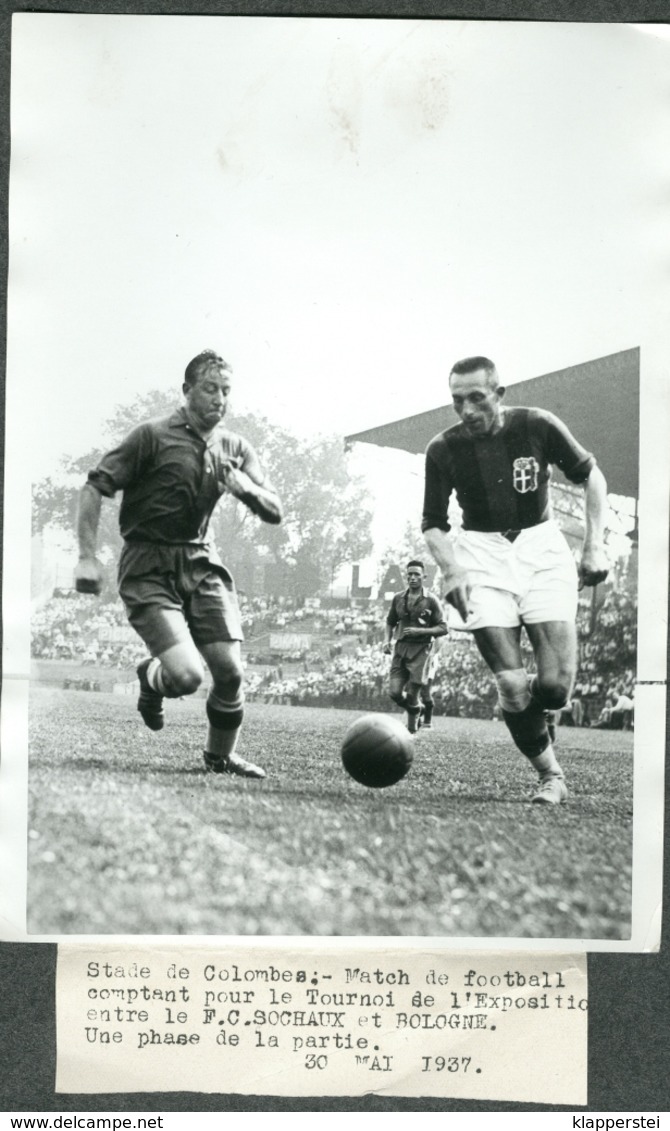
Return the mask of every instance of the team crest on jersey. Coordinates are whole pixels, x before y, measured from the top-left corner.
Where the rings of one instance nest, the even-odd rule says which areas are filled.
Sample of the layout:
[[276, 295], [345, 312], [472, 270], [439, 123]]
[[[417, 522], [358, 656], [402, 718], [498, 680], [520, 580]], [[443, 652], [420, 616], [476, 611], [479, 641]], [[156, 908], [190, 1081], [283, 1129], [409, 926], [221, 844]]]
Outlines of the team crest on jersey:
[[522, 494], [538, 490], [539, 463], [534, 457], [519, 457], [513, 461], [513, 486], [516, 491]]

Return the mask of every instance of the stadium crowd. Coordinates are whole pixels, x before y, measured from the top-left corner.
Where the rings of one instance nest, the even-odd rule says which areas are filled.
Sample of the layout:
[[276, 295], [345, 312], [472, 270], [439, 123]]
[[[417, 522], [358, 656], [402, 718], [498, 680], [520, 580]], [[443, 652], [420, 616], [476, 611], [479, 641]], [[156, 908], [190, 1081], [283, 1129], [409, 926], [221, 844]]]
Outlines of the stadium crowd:
[[[388, 710], [387, 686], [389, 659], [381, 649], [386, 608], [382, 601], [360, 608], [351, 602], [343, 607], [322, 607], [312, 603], [241, 598], [245, 636], [247, 698], [272, 703], [355, 706]], [[636, 643], [636, 604], [628, 592], [607, 584], [595, 615], [590, 596], [581, 598], [578, 615], [579, 668], [571, 702], [563, 712], [561, 721], [567, 725], [629, 728], [633, 721]], [[127, 626], [121, 601], [92, 604], [88, 596], [55, 596], [32, 614], [32, 654], [35, 659], [68, 661], [85, 666], [119, 669], [130, 673], [145, 655], [144, 645]], [[497, 717], [496, 690], [490, 673], [469, 635], [452, 631], [439, 653], [437, 673], [432, 687], [436, 713], [455, 716], [489, 718]], [[304, 635], [301, 646], [278, 653], [271, 648], [270, 632]], [[68, 686], [81, 686], [81, 680], [71, 679]]]
[[[633, 721], [636, 647], [636, 604], [627, 593], [607, 586], [605, 596], [594, 618], [590, 597], [581, 599], [578, 614], [579, 666], [572, 699], [562, 713], [560, 721], [566, 725], [629, 728]], [[353, 705], [358, 702], [374, 708], [379, 700], [385, 701], [389, 661], [376, 643], [357, 647], [353, 654], [333, 658], [325, 668], [319, 666], [286, 677], [283, 671], [271, 672], [255, 683], [252, 694], [268, 702], [288, 702], [306, 705], [313, 702]], [[433, 691], [436, 714], [467, 717], [496, 718], [498, 714], [496, 685], [471, 638], [463, 633], [452, 633], [440, 651]], [[383, 623], [383, 616], [380, 612], [376, 623]], [[530, 662], [531, 651], [526, 647], [527, 658]]]
[[90, 598], [73, 592], [71, 596], [55, 596], [33, 613], [31, 620], [31, 654], [33, 658], [45, 660], [69, 660], [81, 665], [123, 669], [134, 667], [146, 654], [143, 643], [128, 627], [123, 607], [119, 601], [92, 605]]

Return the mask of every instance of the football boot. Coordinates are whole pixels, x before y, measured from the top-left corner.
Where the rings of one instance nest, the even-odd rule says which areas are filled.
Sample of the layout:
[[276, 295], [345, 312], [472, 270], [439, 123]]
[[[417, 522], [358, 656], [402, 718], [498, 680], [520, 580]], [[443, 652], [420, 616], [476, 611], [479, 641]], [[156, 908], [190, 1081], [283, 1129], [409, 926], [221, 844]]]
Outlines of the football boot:
[[566, 801], [568, 796], [568, 791], [563, 775], [549, 772], [540, 775], [540, 780], [538, 789], [532, 799], [532, 803], [555, 805], [560, 804]]
[[226, 756], [215, 755], [205, 751], [204, 758], [206, 770], [211, 772], [238, 776], [253, 779], [262, 779], [266, 777], [265, 771], [260, 767], [232, 753]]

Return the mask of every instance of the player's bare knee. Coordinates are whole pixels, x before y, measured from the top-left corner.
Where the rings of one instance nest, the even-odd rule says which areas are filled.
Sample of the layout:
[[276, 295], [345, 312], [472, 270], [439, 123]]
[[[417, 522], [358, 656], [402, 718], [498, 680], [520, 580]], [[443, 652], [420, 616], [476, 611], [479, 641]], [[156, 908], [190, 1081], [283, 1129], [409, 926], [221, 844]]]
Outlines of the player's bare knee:
[[185, 665], [171, 669], [168, 673], [169, 682], [176, 695], [189, 695], [194, 693], [198, 689], [202, 682], [203, 678], [203, 673], [202, 669], [193, 665], [183, 664]]
[[528, 679], [525, 669], [517, 668], [498, 672], [494, 674], [500, 706], [505, 711], [512, 713], [519, 713], [525, 710], [530, 700], [530, 693], [528, 685]]
[[243, 682], [243, 671], [240, 665], [233, 663], [212, 673], [213, 679], [213, 688], [216, 695], [226, 700], [230, 700], [235, 699], [240, 696]]
[[570, 697], [572, 680], [568, 677], [559, 674], [552, 676], [545, 676], [538, 678], [537, 687], [537, 698], [544, 708], [550, 710], [557, 710], [563, 708], [567, 703]]

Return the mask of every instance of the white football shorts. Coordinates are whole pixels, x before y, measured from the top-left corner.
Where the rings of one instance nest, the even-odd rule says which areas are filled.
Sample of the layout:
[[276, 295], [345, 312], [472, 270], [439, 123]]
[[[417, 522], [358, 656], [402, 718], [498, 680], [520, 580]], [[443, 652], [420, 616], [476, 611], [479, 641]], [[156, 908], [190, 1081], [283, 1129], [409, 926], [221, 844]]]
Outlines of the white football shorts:
[[466, 572], [471, 586], [470, 615], [464, 624], [456, 610], [450, 620], [450, 627], [468, 631], [491, 626], [507, 627], [551, 621], [575, 621], [577, 609], [578, 591], [577, 568], [566, 540], [555, 521], [551, 520], [522, 531], [512, 543], [500, 533], [460, 531], [454, 543], [456, 561]]

